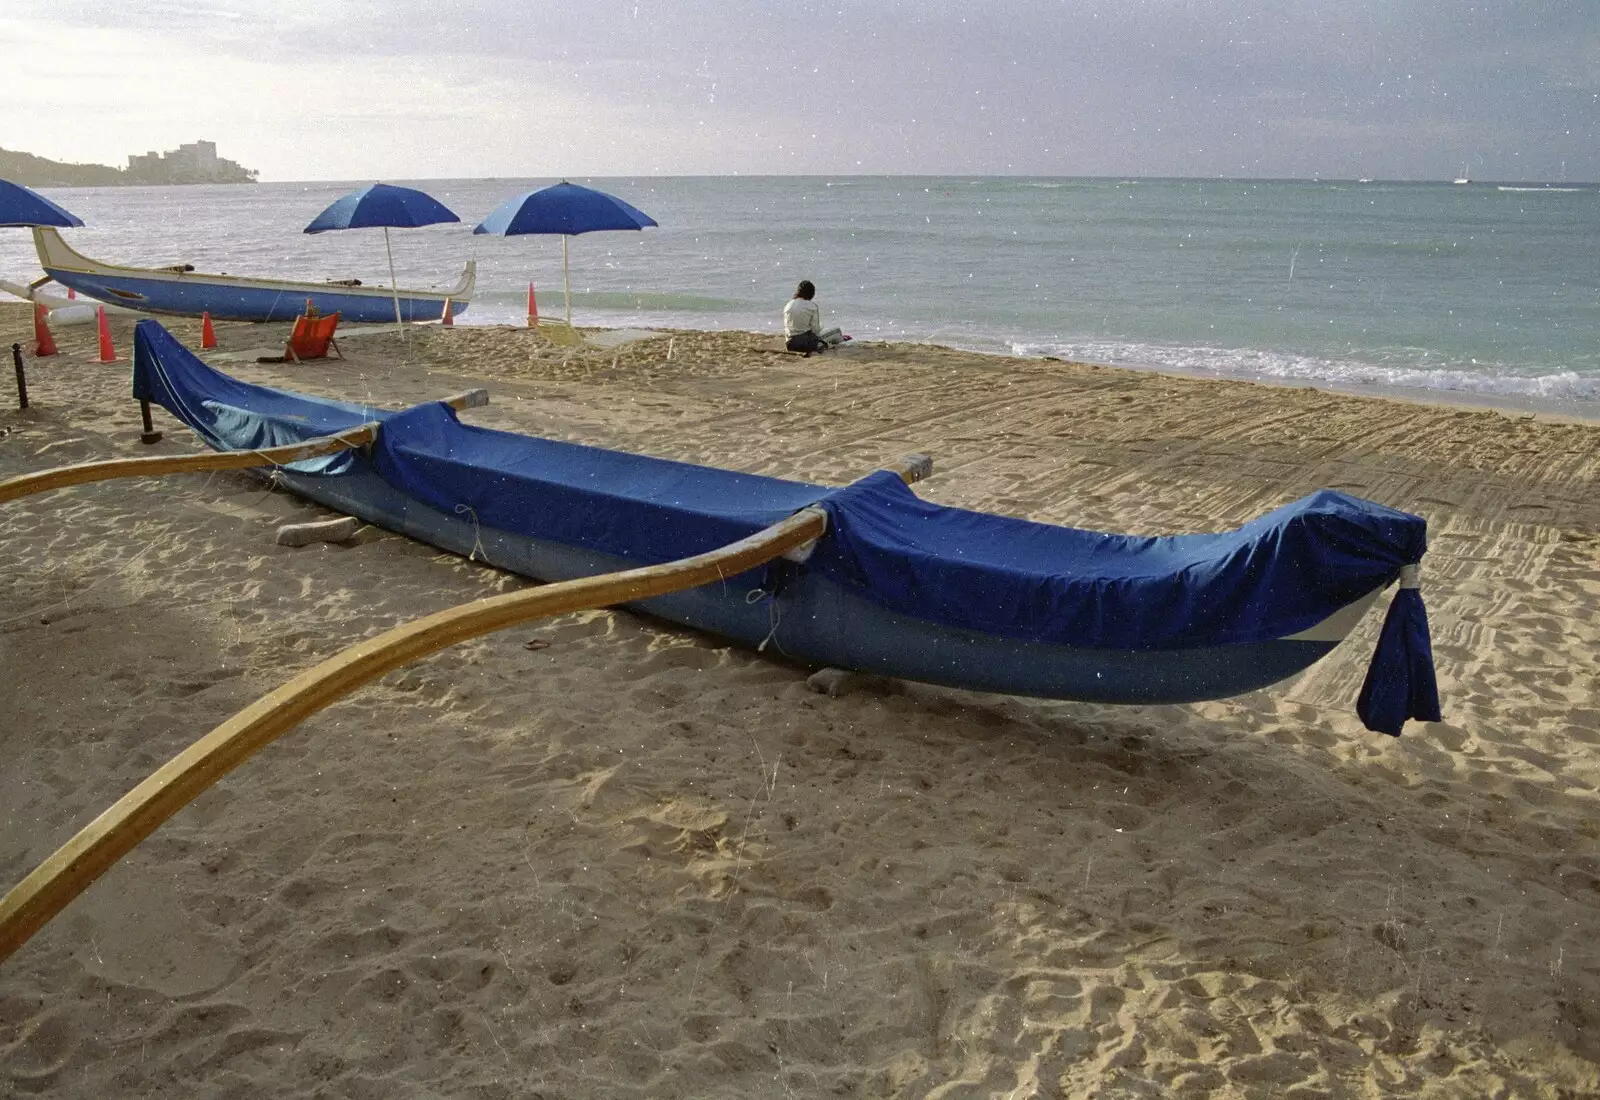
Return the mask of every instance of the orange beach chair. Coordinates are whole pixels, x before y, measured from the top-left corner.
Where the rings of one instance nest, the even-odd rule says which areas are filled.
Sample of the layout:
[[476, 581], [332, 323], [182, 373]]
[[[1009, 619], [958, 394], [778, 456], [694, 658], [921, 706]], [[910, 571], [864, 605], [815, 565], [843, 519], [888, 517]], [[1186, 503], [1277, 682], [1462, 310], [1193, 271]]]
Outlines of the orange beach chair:
[[344, 359], [333, 335], [342, 314], [336, 312], [321, 317], [302, 314], [297, 318], [286, 349], [285, 358], [297, 362], [302, 360], [328, 357], [330, 350], [336, 358]]
[[301, 362], [309, 359], [326, 358], [330, 352], [337, 358], [344, 358], [333, 335], [341, 316], [339, 312], [319, 316], [313, 310], [297, 317], [283, 356], [257, 359], [261, 362]]

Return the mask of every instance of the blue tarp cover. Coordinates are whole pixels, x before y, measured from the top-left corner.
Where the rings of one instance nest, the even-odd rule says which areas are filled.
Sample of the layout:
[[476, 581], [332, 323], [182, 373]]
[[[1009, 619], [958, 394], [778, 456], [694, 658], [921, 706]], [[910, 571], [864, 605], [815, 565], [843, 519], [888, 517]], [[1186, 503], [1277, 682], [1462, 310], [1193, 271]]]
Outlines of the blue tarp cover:
[[449, 515], [468, 508], [481, 525], [624, 557], [642, 565], [665, 562], [715, 549], [772, 525], [834, 491], [823, 487], [464, 425], [449, 406], [436, 403], [411, 408], [386, 420], [372, 455], [384, 479]]
[[896, 475], [880, 471], [829, 497], [824, 505], [836, 522], [812, 563], [837, 580], [902, 613], [1016, 639], [1137, 650], [1270, 641], [1309, 628], [1344, 605], [1396, 579], [1401, 567], [1420, 560], [1426, 545], [1423, 519], [1334, 491], [1321, 491], [1268, 513], [1232, 532], [1155, 537], [1106, 534], [957, 509], [922, 501]]
[[[1427, 545], [1424, 519], [1335, 491], [1316, 492], [1227, 533], [1154, 537], [1105, 534], [946, 507], [920, 500], [894, 473], [879, 472], [843, 489], [833, 489], [462, 425], [449, 407], [433, 402], [394, 414], [238, 383], [203, 364], [153, 322], [137, 326], [134, 395], [161, 403], [219, 448], [260, 447], [323, 435], [375, 418], [384, 422], [370, 458], [383, 479], [446, 514], [469, 514], [482, 526], [587, 548], [649, 565], [697, 554], [745, 537], [814, 502], [828, 510], [830, 528], [807, 565], [876, 603], [914, 618], [1017, 640], [1129, 650], [1258, 643], [1297, 633], [1398, 576], [1402, 567], [1420, 561]], [[1371, 727], [1396, 733], [1406, 717], [1438, 717], [1423, 603], [1414, 593], [1392, 609], [1363, 699], [1363, 716]], [[296, 465], [296, 470], [338, 476], [353, 459], [347, 454]]]

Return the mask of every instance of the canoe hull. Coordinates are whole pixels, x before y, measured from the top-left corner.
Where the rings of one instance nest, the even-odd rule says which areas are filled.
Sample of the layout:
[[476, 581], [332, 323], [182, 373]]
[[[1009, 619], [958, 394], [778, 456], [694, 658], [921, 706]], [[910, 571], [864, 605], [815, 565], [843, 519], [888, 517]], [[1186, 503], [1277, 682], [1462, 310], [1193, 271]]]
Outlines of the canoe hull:
[[[35, 243], [43, 270], [55, 281], [97, 301], [146, 313], [196, 317], [206, 312], [217, 320], [291, 321], [302, 312], [308, 299], [323, 314], [339, 312], [347, 323], [395, 321], [395, 299], [387, 287], [347, 287], [329, 284], [114, 266], [93, 260], [71, 249], [53, 229], [35, 229]], [[400, 318], [406, 322], [439, 320], [448, 298], [454, 315], [465, 314], [475, 287], [475, 263], [469, 262], [456, 286], [440, 291], [399, 290]]]
[[[1305, 631], [1318, 640], [1300, 637], [1253, 644], [1133, 651], [1015, 641], [914, 619], [873, 604], [812, 571], [803, 571], [775, 600], [756, 590], [749, 575], [634, 604], [653, 616], [769, 650], [808, 664], [839, 667], [959, 688], [1045, 698], [1121, 704], [1179, 703], [1229, 697], [1264, 687], [1298, 673], [1331, 651], [1344, 631]], [[350, 472], [331, 477], [279, 473], [281, 484], [309, 499], [372, 524], [540, 581], [559, 581], [635, 567], [636, 562], [527, 536], [474, 526], [470, 519], [450, 516], [408, 497], [391, 486], [361, 457]], [[1376, 596], [1376, 592], [1352, 605], [1344, 619], [1352, 625]]]

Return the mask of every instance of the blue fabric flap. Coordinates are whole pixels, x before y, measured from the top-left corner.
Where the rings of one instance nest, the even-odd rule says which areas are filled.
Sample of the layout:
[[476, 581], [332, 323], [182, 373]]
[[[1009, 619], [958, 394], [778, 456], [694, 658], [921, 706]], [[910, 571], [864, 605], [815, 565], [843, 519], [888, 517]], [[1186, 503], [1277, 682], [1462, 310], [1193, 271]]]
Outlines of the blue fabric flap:
[[1391, 603], [1357, 703], [1357, 713], [1368, 729], [1398, 736], [1407, 720], [1442, 721], [1427, 616], [1420, 592], [1412, 588], [1401, 588]]
[[[188, 425], [209, 445], [218, 450], [249, 450], [289, 444], [334, 434], [389, 415], [373, 408], [277, 390], [237, 380], [214, 369], [196, 357], [157, 322], [146, 319], [136, 324], [134, 346], [133, 397], [159, 404]], [[346, 451], [289, 464], [288, 468], [301, 473], [335, 474], [347, 469], [354, 458]]]

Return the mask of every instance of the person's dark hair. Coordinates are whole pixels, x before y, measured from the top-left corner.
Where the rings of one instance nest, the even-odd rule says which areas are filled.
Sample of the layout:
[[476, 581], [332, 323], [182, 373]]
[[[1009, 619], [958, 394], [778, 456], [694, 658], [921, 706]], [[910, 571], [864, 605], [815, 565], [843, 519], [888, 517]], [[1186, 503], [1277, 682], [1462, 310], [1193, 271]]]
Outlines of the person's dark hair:
[[815, 288], [811, 281], [807, 280], [801, 280], [798, 285], [794, 297], [798, 299], [813, 300], [815, 293]]

